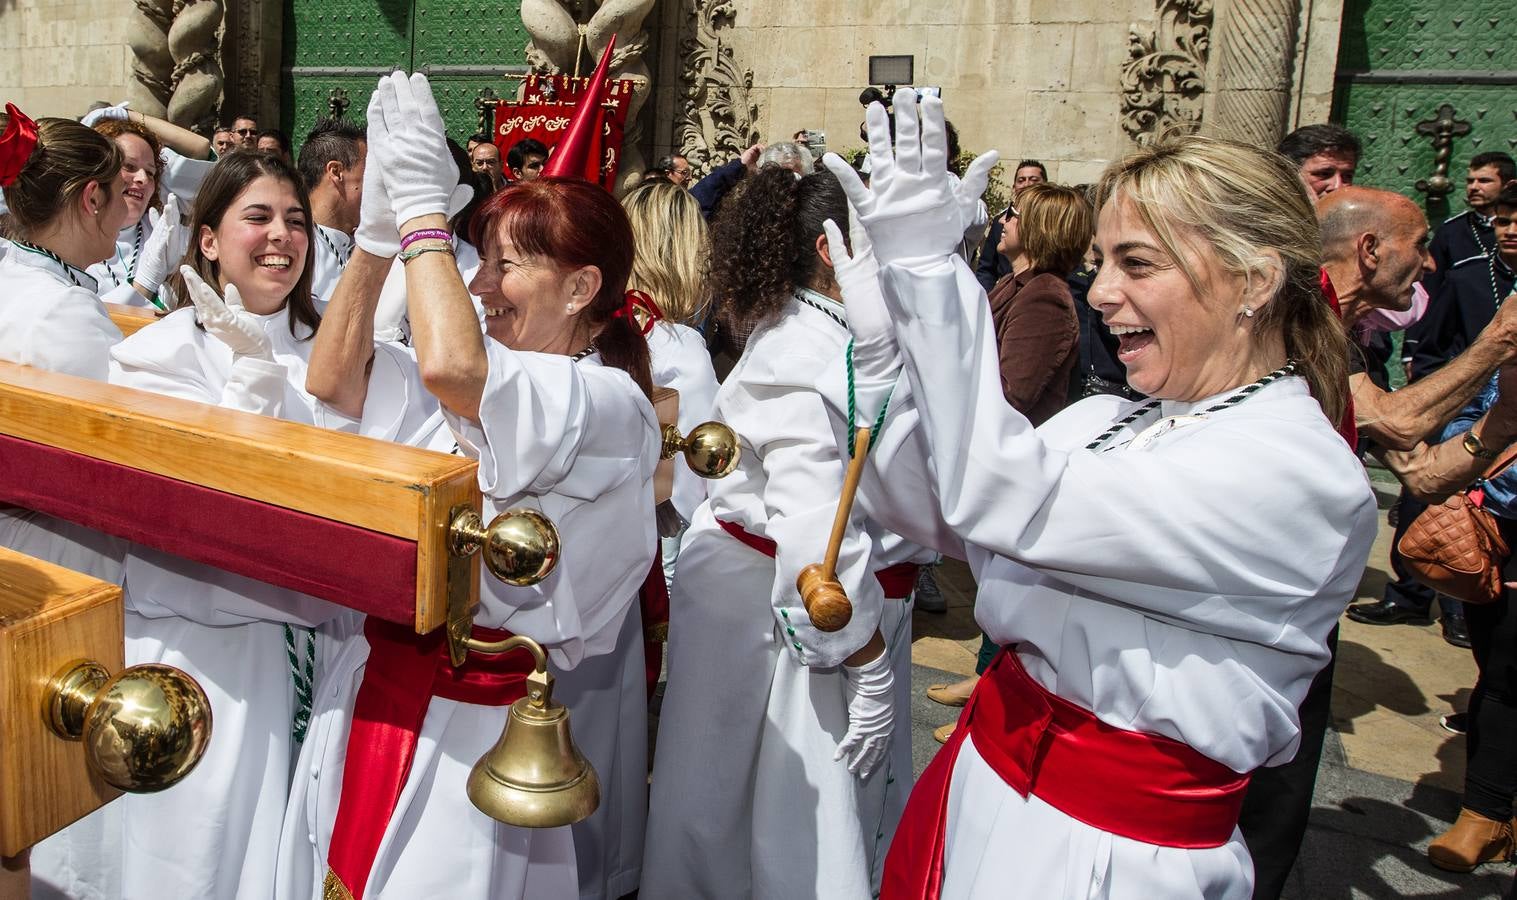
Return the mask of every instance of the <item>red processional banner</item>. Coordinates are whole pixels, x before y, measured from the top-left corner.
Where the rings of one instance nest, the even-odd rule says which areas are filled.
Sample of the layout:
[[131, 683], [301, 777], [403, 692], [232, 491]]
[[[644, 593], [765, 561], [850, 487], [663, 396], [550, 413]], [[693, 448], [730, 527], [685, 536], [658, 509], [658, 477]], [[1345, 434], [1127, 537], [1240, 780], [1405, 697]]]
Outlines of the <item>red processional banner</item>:
[[[524, 138], [534, 138], [553, 150], [565, 132], [581, 95], [590, 79], [562, 75], [546, 76], [532, 75], [525, 80], [522, 101], [502, 102], [496, 107], [494, 138], [504, 160], [511, 147]], [[633, 81], [622, 79], [610, 83], [601, 104], [597, 139], [584, 176], [587, 180], [600, 184], [608, 190], [613, 189], [620, 164], [628, 104], [632, 95]]]

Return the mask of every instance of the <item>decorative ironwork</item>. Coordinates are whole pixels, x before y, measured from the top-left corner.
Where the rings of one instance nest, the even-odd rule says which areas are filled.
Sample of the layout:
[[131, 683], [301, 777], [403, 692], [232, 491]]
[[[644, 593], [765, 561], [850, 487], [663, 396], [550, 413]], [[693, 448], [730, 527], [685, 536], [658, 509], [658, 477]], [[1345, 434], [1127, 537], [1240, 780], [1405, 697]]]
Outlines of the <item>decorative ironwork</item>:
[[495, 91], [488, 86], [480, 90], [474, 101], [474, 106], [479, 112], [479, 134], [489, 134], [493, 132], [494, 126], [495, 112], [501, 101]]
[[338, 87], [331, 90], [328, 97], [328, 118], [335, 121], [343, 118], [350, 104], [346, 89]]
[[1213, 13], [1212, 0], [1157, 0], [1158, 26], [1150, 29], [1132, 28], [1129, 34], [1129, 58], [1122, 68], [1120, 83], [1122, 92], [1122, 128], [1137, 144], [1147, 145], [1164, 136], [1174, 133], [1193, 133], [1200, 128]]
[[675, 120], [674, 144], [696, 172], [704, 174], [759, 140], [757, 103], [752, 100], [753, 72], [738, 65], [731, 46], [723, 40], [723, 32], [732, 26], [735, 13], [735, 0], [686, 0], [686, 23], [689, 34], [680, 43], [681, 73]]
[[1415, 131], [1420, 135], [1431, 137], [1434, 150], [1434, 172], [1430, 177], [1417, 180], [1416, 189], [1428, 195], [1429, 200], [1438, 201], [1444, 199], [1454, 186], [1448, 175], [1454, 137], [1468, 134], [1472, 130], [1469, 122], [1455, 119], [1455, 108], [1448, 103], [1440, 105], [1435, 118], [1418, 123]]

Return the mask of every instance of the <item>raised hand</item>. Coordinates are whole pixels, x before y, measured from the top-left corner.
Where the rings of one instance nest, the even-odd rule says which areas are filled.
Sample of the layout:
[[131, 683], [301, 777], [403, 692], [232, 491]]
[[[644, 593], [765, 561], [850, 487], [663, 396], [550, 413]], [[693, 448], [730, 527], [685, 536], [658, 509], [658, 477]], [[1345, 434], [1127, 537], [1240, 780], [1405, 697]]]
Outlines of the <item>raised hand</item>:
[[128, 118], [128, 111], [129, 101], [124, 100], [117, 104], [93, 110], [85, 114], [80, 121], [84, 126], [92, 128], [101, 121], [110, 120], [124, 120]]
[[387, 190], [383, 175], [386, 150], [382, 145], [390, 137], [385, 127], [379, 90], [371, 95], [367, 112], [367, 158], [363, 180], [359, 223], [354, 235], [355, 244], [369, 254], [383, 258], [393, 258], [400, 250], [400, 239], [396, 214]]
[[426, 76], [419, 73], [408, 76], [398, 71], [379, 80], [376, 92], [378, 108], [371, 102], [369, 124], [369, 153], [379, 162], [396, 223], [403, 228], [412, 219], [431, 214], [446, 214], [458, 182], [458, 173], [447, 145], [445, 128]]
[[941, 99], [929, 96], [922, 99], [919, 113], [916, 92], [905, 87], [894, 94], [895, 140], [893, 148], [887, 115], [880, 105], [872, 103], [866, 114], [872, 182], [867, 188], [853, 169], [830, 152], [823, 163], [837, 176], [871, 238], [880, 261], [885, 264], [905, 259], [934, 258], [956, 252], [966, 231], [976, 220], [978, 199], [999, 156], [993, 150], [975, 159], [960, 182], [947, 171], [947, 142]]
[[902, 362], [881, 286], [879, 267], [866, 231], [850, 207], [850, 241], [845, 245], [839, 227], [830, 219], [823, 223], [834, 273], [843, 297], [850, 332], [853, 338], [853, 360], [856, 389], [856, 426], [873, 426], [875, 419], [888, 401]]
[[174, 266], [173, 249], [177, 245], [176, 237], [182, 230], [178, 197], [171, 193], [163, 204], [162, 213], [149, 212], [151, 231], [137, 259], [133, 276], [133, 284], [148, 298], [154, 297]]
[[185, 282], [187, 291], [196, 311], [197, 319], [209, 334], [228, 346], [236, 357], [249, 357], [273, 361], [272, 346], [259, 321], [243, 307], [236, 285], [227, 285], [225, 300], [189, 266], [181, 266], [180, 272]]

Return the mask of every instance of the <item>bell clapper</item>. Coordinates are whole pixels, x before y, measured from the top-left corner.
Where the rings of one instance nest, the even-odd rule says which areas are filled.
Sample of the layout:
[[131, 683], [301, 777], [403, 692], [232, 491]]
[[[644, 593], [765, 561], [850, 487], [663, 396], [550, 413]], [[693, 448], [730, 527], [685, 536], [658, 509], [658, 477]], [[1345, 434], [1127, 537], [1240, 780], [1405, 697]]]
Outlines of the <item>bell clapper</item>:
[[854, 454], [849, 463], [823, 562], [809, 565], [802, 569], [797, 578], [797, 587], [808, 615], [819, 631], [835, 632], [846, 626], [851, 618], [851, 603], [844, 589], [836, 577], [836, 566], [869, 446], [870, 428], [857, 428]]

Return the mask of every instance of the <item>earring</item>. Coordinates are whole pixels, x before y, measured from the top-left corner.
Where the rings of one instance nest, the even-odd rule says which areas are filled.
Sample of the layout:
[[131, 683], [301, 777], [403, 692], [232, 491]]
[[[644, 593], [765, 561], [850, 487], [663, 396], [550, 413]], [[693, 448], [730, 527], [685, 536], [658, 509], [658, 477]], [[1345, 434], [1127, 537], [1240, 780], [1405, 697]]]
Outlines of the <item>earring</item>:
[[1249, 306], [1245, 305], [1241, 311], [1241, 315], [1245, 318], [1254, 318], [1254, 310]]
[[572, 302], [565, 305], [566, 313], [572, 315], [575, 311], [575, 307]]

